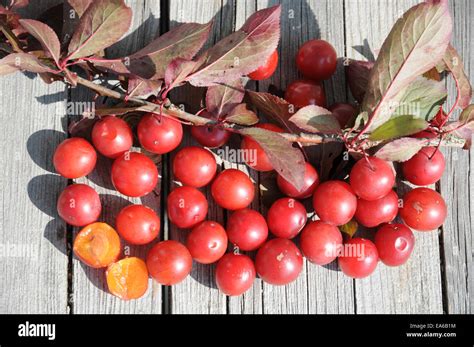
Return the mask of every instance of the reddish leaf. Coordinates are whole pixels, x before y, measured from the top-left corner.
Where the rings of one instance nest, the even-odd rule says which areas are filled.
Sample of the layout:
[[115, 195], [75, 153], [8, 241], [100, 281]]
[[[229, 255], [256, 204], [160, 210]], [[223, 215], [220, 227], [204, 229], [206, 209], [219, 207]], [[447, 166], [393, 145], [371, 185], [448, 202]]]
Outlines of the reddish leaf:
[[463, 141], [464, 143], [463, 149], [469, 149], [471, 148], [474, 130], [474, 121], [472, 118], [470, 121], [462, 122], [460, 121], [450, 122], [442, 129], [450, 132], [445, 139], [449, 139], [452, 142], [459, 141], [459, 142]]
[[311, 105], [302, 108], [295, 113], [289, 120], [289, 121], [293, 123], [300, 128], [306, 131], [313, 133], [322, 133], [331, 134], [338, 133], [342, 130], [338, 121], [330, 111], [324, 108], [315, 105]]
[[448, 123], [444, 126], [442, 130], [448, 133], [447, 137], [454, 135], [458, 138], [465, 140], [464, 149], [470, 149], [472, 142], [472, 138], [474, 130], [474, 105], [470, 105], [464, 109], [461, 114], [458, 121]]
[[110, 46], [116, 42], [127, 32], [131, 25], [132, 13], [131, 9], [125, 5], [124, 0], [95, 0], [87, 9], [82, 16], [69, 45], [69, 53], [68, 60], [89, 56]]
[[49, 56], [53, 58], [57, 65], [59, 65], [60, 51], [60, 43], [58, 38], [54, 30], [47, 25], [41, 22], [35, 20], [27, 19], [21, 19], [20, 23], [29, 33], [39, 41], [45, 52], [49, 53]]
[[362, 102], [367, 88], [368, 80], [371, 70], [374, 64], [374, 62], [354, 60], [350, 59], [348, 63], [345, 67], [346, 78], [350, 89], [351, 93], [356, 100], [360, 103]]
[[464, 124], [467, 124], [474, 129], [474, 104], [467, 106], [462, 112], [459, 118], [459, 121]]
[[92, 2], [92, 0], [68, 0], [68, 2], [78, 15], [80, 17], [82, 16]]
[[472, 95], [472, 88], [469, 79], [466, 75], [464, 70], [463, 63], [461, 58], [453, 46], [449, 45], [444, 56], [443, 60], [446, 66], [451, 73], [453, 77], [456, 81], [459, 89], [460, 96], [458, 106], [463, 109], [467, 107], [471, 101]]
[[36, 57], [30, 54], [24, 53], [14, 53], [7, 56], [0, 60], [0, 75], [5, 74], [11, 73], [17, 70], [25, 70], [31, 72], [38, 73], [49, 72], [53, 73], [54, 71], [42, 62]]
[[258, 116], [252, 111], [247, 108], [247, 105], [242, 103], [237, 105], [232, 109], [230, 111], [225, 118], [225, 121], [229, 123], [233, 123], [246, 126], [253, 125], [259, 122]]
[[191, 60], [204, 44], [208, 38], [212, 23], [203, 24], [193, 23], [185, 23], [171, 30], [153, 41], [146, 47], [130, 56], [119, 59], [110, 60], [104, 59], [93, 59], [92, 61], [95, 66], [105, 68], [119, 74], [134, 74], [145, 79], [161, 79], [165, 77], [165, 73], [167, 68], [172, 61], [177, 58], [181, 58], [187, 60]]
[[390, 105], [397, 100], [403, 90], [418, 77], [432, 68], [443, 58], [449, 43], [452, 32], [452, 21], [446, 1], [434, 1], [422, 3], [411, 8], [395, 24], [383, 44], [379, 55], [370, 75], [367, 89], [362, 106], [362, 111], [368, 111], [371, 119], [367, 130], [372, 130], [378, 127], [390, 118]]
[[7, 26], [13, 30], [19, 27], [19, 22], [20, 16], [16, 13], [12, 11], [1, 6], [0, 7], [0, 17], [1, 21], [7, 25]]
[[156, 96], [159, 93], [162, 83], [161, 81], [148, 80], [144, 80], [136, 77], [137, 78], [129, 78], [128, 82], [128, 86], [127, 93], [129, 97], [138, 97], [147, 98], [152, 95]]
[[0, 76], [7, 75], [18, 71], [19, 69], [19, 68], [12, 64], [6, 63], [11, 59], [9, 58], [7, 59], [8, 56], [0, 60]]
[[290, 131], [292, 131], [296, 128], [289, 122], [289, 118], [294, 115], [294, 107], [285, 100], [274, 95], [267, 93], [261, 92], [257, 92], [246, 90], [252, 104], [267, 117], [270, 118], [281, 126], [285, 128]]
[[169, 64], [165, 72], [164, 78], [165, 84], [169, 90], [170, 90], [184, 82], [186, 78], [193, 70], [196, 64], [194, 61], [184, 59], [180, 58], [176, 58]]
[[224, 116], [230, 112], [230, 110], [240, 103], [241, 103], [244, 97], [244, 88], [242, 82], [240, 78], [239, 78], [228, 84], [221, 84], [209, 87], [206, 94], [206, 107], [207, 111], [218, 117]]
[[301, 190], [304, 183], [305, 161], [303, 154], [299, 149], [293, 147], [292, 143], [279, 134], [274, 132], [259, 128], [247, 128], [239, 130], [239, 133], [245, 136], [249, 136], [253, 139], [263, 148], [275, 170], [289, 182], [294, 185], [297, 190]]
[[281, 6], [275, 6], [254, 13], [246, 22], [241, 29], [223, 39], [204, 53], [198, 60], [198, 68], [188, 79], [191, 84], [195, 86], [209, 86], [220, 83], [228, 83], [257, 69], [273, 52], [277, 47], [280, 35], [280, 20]]
[[11, 0], [9, 6], [9, 8], [13, 10], [17, 10], [17, 9], [25, 7], [29, 4], [29, 0]]
[[408, 160], [416, 154], [421, 149], [425, 146], [426, 140], [415, 138], [408, 137], [404, 137], [393, 141], [388, 143], [378, 150], [375, 155], [380, 158], [388, 161], [392, 161], [403, 162]]

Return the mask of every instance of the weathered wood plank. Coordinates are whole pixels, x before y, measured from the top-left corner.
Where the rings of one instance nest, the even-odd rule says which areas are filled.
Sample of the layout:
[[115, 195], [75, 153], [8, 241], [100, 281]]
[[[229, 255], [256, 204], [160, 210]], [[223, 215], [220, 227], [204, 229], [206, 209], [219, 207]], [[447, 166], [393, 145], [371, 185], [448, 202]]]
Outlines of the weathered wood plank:
[[[74, 313], [160, 313], [162, 308], [162, 301], [161, 286], [154, 281], [150, 279], [148, 292], [142, 298], [128, 302], [122, 301], [107, 292], [107, 285], [105, 281], [105, 270], [92, 269], [82, 264], [78, 259], [74, 257], [72, 269], [73, 280], [72, 293], [72, 304]], [[86, 178], [77, 181], [88, 184], [95, 188], [100, 195], [103, 209], [100, 219], [114, 226], [117, 213], [124, 207], [131, 203], [144, 204], [152, 208], [159, 214], [160, 210], [159, 185], [155, 191], [140, 199], [128, 198], [114, 190], [110, 178], [110, 169], [113, 161], [99, 155], [98, 163], [94, 172]], [[130, 33], [113, 47], [110, 54], [116, 56], [123, 56], [144, 46], [159, 34], [160, 3], [155, 1], [128, 0], [128, 5], [132, 8], [134, 16]], [[147, 252], [151, 246], [130, 246], [124, 243], [124, 256], [136, 256], [144, 260]], [[90, 92], [79, 87], [71, 89], [71, 102], [90, 101], [92, 96]]]
[[[57, 83], [47, 86], [37, 75], [17, 73], [0, 79], [0, 96], [2, 103], [0, 110], [0, 119], [2, 123], [1, 138], [2, 149], [0, 159], [4, 166], [4, 171], [1, 178], [1, 193], [2, 206], [0, 214], [0, 313], [23, 313], [27, 314], [68, 313], [67, 282], [66, 225], [56, 213], [56, 201], [60, 192], [67, 184], [67, 180], [55, 174], [51, 159], [54, 149], [64, 138], [62, 117], [65, 112], [65, 101], [67, 96], [64, 85]], [[59, 1], [44, 1], [34, 3], [22, 11], [25, 16], [34, 18]]]
[[[242, 295], [235, 297], [228, 297], [228, 313], [233, 314], [258, 314], [263, 313], [263, 293], [262, 289], [263, 283], [261, 279], [257, 278], [254, 282], [252, 288]], [[252, 0], [236, 1], [236, 7], [235, 30], [239, 29], [245, 22], [257, 9], [256, 1]], [[252, 170], [244, 163], [233, 163], [228, 161], [224, 161], [224, 168], [227, 169], [231, 168], [240, 170], [246, 173], [256, 185], [257, 189], [260, 187], [260, 179], [259, 175], [256, 171]], [[249, 208], [259, 211], [261, 203], [259, 190], [256, 190], [256, 196]], [[241, 139], [235, 135], [228, 145], [232, 148], [240, 148]], [[256, 90], [258, 83], [251, 80], [247, 82], [246, 88]], [[256, 252], [245, 252], [241, 251], [241, 253], [246, 254], [254, 259]], [[232, 212], [227, 212], [228, 218]]]
[[[474, 277], [473, 242], [472, 231], [474, 227], [473, 184], [473, 152], [456, 149], [443, 149], [446, 160], [446, 168], [445, 173], [440, 182], [440, 191], [448, 204], [448, 217], [442, 228], [441, 236], [444, 260], [444, 281], [446, 298], [445, 307], [448, 313], [459, 314], [474, 313]], [[470, 1], [464, 0], [450, 1], [451, 12], [454, 17], [454, 33], [452, 42], [462, 57], [467, 74], [473, 84], [474, 68], [472, 61], [473, 52], [471, 43], [474, 39], [474, 30], [471, 18], [474, 13], [474, 4]], [[449, 79], [448, 88], [450, 97], [448, 102], [450, 108], [456, 96], [456, 91], [453, 81]]]
[[[226, 313], [226, 297], [218, 291], [215, 285], [214, 274], [215, 265], [205, 265], [194, 262], [191, 274], [185, 281], [170, 288], [171, 295], [170, 312], [175, 314], [190, 313]], [[234, 1], [224, 1], [210, 0], [202, 1], [192, 0], [178, 1], [170, 1], [170, 28], [185, 22], [193, 22], [206, 23], [214, 18], [214, 23], [210, 38], [206, 47], [227, 35], [233, 31]], [[198, 112], [203, 96], [203, 91], [185, 85], [170, 95], [173, 101], [183, 105], [189, 111]], [[224, 225], [224, 211], [213, 202], [210, 192], [210, 185], [201, 190], [207, 195], [209, 203], [208, 220], [214, 220]], [[170, 224], [169, 227], [170, 239], [176, 239], [185, 244], [188, 230], [182, 230]], [[197, 144], [187, 131], [180, 147]], [[171, 190], [178, 185], [172, 180], [171, 163], [175, 151], [171, 156], [168, 166], [169, 170], [170, 184]]]
[[[278, 71], [268, 80], [259, 83], [259, 89], [264, 92], [272, 84], [284, 90], [289, 83], [301, 77], [298, 73], [295, 64], [295, 56], [300, 46], [309, 39], [320, 38], [327, 40], [333, 44], [340, 56], [344, 55], [343, 1], [258, 1], [258, 8], [263, 8], [278, 3], [282, 4], [280, 59]], [[352, 280], [343, 277], [341, 273], [327, 268], [319, 267], [305, 261], [304, 270], [296, 282], [284, 287], [277, 287], [264, 284], [263, 289], [264, 305], [264, 313], [348, 313], [353, 312], [354, 302], [352, 295]], [[329, 105], [336, 101], [341, 102], [346, 101], [346, 95], [342, 63], [339, 64], [337, 73], [329, 80], [324, 82]], [[322, 153], [321, 148], [312, 148], [310, 152], [310, 160], [314, 165], [320, 160]]]
[[[356, 304], [356, 313], [442, 313], [441, 275], [438, 236], [437, 232], [423, 233], [417, 233], [415, 249], [410, 260], [403, 266], [395, 268], [389, 268], [380, 263], [375, 273], [368, 278], [361, 280], [355, 280]], [[413, 0], [388, 0], [373, 2], [368, 7], [366, 2], [354, 0], [347, 0], [345, 5], [347, 57], [361, 59], [380, 47], [391, 26], [401, 14], [419, 1]], [[401, 183], [398, 192], [401, 197], [407, 188]]]

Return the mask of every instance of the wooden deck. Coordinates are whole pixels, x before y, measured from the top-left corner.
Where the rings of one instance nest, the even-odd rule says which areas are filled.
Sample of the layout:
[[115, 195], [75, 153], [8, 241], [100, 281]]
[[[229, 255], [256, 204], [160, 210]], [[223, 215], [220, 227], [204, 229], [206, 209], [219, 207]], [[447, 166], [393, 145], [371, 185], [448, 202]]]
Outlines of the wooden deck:
[[[417, 233], [414, 254], [406, 265], [398, 268], [389, 268], [380, 264], [374, 275], [364, 280], [353, 280], [342, 275], [335, 266], [319, 267], [305, 262], [304, 271], [296, 282], [284, 287], [272, 287], [256, 279], [253, 289], [241, 297], [227, 298], [215, 289], [212, 266], [195, 265], [192, 273], [185, 282], [167, 289], [150, 280], [150, 287], [145, 297], [131, 302], [120, 301], [104, 290], [104, 272], [85, 267], [70, 253], [74, 231], [58, 218], [55, 208], [57, 196], [69, 182], [54, 173], [51, 158], [55, 146], [67, 136], [66, 102], [83, 100], [89, 96], [87, 90], [70, 88], [60, 83], [48, 85], [29, 74], [14, 74], [0, 79], [1, 161], [4, 172], [1, 176], [0, 283], [0, 313], [309, 313], [474, 313], [474, 275], [472, 231], [474, 227], [474, 153], [454, 149], [445, 151], [447, 163], [446, 173], [436, 187], [446, 199], [449, 209], [448, 218], [441, 230], [429, 233]], [[133, 28], [128, 36], [108, 50], [108, 54], [118, 56], [137, 50], [159, 33], [183, 22], [206, 22], [215, 18], [211, 43], [240, 27], [248, 16], [256, 10], [278, 3], [283, 4], [279, 68], [270, 80], [248, 86], [263, 91], [271, 84], [282, 88], [298, 77], [294, 63], [294, 56], [301, 43], [312, 38], [323, 38], [332, 43], [341, 57], [361, 58], [379, 47], [397, 17], [418, 1], [414, 0], [193, 0], [128, 0], [134, 12]], [[469, 0], [451, 0], [450, 5], [455, 25], [453, 43], [463, 57], [466, 70], [474, 83], [474, 23], [474, 3]], [[108, 174], [109, 161], [102, 159], [95, 173], [83, 180], [99, 190], [105, 212], [101, 219], [112, 223], [117, 212], [128, 200], [112, 189]], [[325, 84], [329, 103], [348, 100], [342, 58], [337, 74]], [[169, 165], [172, 155], [165, 155], [161, 161], [162, 191], [165, 195], [173, 186]], [[185, 90], [174, 93], [172, 99], [187, 105], [197, 105], [200, 96]], [[185, 232], [178, 230], [165, 221], [162, 237], [184, 240]], [[33, 18], [43, 10], [61, 1], [34, 1], [34, 8], [27, 11]], [[163, 214], [167, 206], [160, 206], [160, 196], [154, 195], [141, 200]], [[216, 206], [210, 206], [208, 218], [223, 222], [226, 212]], [[144, 257], [147, 247], [131, 248], [130, 253]], [[264, 210], [263, 204], [256, 200], [252, 207]], [[257, 182], [264, 178], [252, 172], [251, 177]], [[449, 84], [451, 96], [455, 95], [453, 85]], [[24, 254], [13, 254], [12, 249], [21, 250]]]

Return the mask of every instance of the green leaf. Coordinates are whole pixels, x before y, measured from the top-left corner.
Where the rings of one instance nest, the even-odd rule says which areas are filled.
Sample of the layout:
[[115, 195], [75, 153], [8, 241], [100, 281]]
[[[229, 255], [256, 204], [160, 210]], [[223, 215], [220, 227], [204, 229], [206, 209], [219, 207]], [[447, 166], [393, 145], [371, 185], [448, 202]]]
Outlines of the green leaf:
[[302, 108], [295, 113], [289, 120], [300, 128], [306, 131], [313, 133], [319, 133], [332, 134], [337, 133], [341, 131], [340, 125], [338, 121], [330, 111], [324, 108], [315, 105], [311, 105]]
[[298, 190], [301, 190], [304, 183], [305, 165], [305, 160], [301, 151], [293, 146], [292, 143], [282, 136], [275, 132], [259, 128], [246, 128], [238, 131], [241, 135], [248, 136], [254, 140], [263, 148], [275, 170]]
[[87, 8], [82, 16], [69, 45], [69, 53], [68, 60], [89, 56], [106, 48], [117, 42], [130, 28], [132, 17], [132, 12], [130, 8], [126, 6], [123, 0], [94, 0], [91, 5]]
[[405, 115], [392, 118], [386, 122], [376, 129], [370, 134], [369, 139], [373, 141], [383, 141], [411, 135], [416, 133], [425, 129], [429, 126], [428, 122], [422, 119], [416, 118], [410, 115]]
[[347, 223], [339, 227], [340, 231], [345, 233], [352, 238], [357, 231], [358, 229], [358, 223], [354, 220], [352, 220]]
[[362, 107], [362, 111], [368, 111], [371, 117], [369, 131], [376, 129], [390, 118], [391, 105], [399, 101], [403, 91], [417, 78], [435, 66], [444, 56], [452, 34], [452, 21], [446, 0], [425, 2], [421, 3], [408, 10], [395, 24], [383, 44], [370, 76], [367, 89]]
[[447, 91], [443, 82], [433, 80], [422, 77], [418, 77], [402, 92], [402, 96], [399, 101], [398, 106], [393, 113], [392, 117], [409, 114], [417, 118], [425, 119], [427, 121], [432, 120], [436, 115], [441, 104], [443, 104], [447, 96]]

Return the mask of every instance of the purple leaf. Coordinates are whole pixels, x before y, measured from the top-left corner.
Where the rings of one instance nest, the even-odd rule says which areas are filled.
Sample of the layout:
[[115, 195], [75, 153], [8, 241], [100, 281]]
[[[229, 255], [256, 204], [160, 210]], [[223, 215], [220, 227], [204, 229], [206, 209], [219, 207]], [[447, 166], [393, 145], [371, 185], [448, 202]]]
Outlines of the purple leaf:
[[132, 17], [132, 12], [130, 8], [126, 6], [123, 0], [94, 0], [90, 6], [86, 10], [81, 18], [78, 26], [76, 29], [69, 45], [69, 55], [66, 60], [71, 60], [83, 57], [89, 56], [106, 48], [117, 42], [130, 28]]
[[281, 6], [275, 6], [254, 13], [246, 22], [241, 29], [224, 38], [198, 58], [198, 68], [188, 79], [191, 84], [195, 86], [209, 86], [221, 83], [228, 83], [255, 70], [274, 52], [277, 47], [280, 35], [280, 22]]
[[191, 60], [202, 47], [208, 38], [212, 23], [203, 24], [193, 23], [185, 23], [169, 31], [152, 42], [141, 50], [128, 57], [110, 60], [106, 59], [91, 59], [92, 63], [97, 67], [101, 67], [119, 74], [134, 74], [146, 79], [163, 79], [167, 68], [173, 60], [180, 58], [187, 60]]
[[295, 113], [289, 120], [289, 121], [293, 123], [300, 128], [306, 131], [313, 133], [320, 133], [331, 134], [340, 133], [341, 129], [340, 125], [338, 121], [330, 111], [326, 109], [319, 106], [314, 105], [310, 105], [302, 108]]
[[375, 156], [387, 161], [392, 161], [403, 162], [408, 160], [414, 156], [421, 149], [425, 146], [426, 140], [415, 138], [408, 137], [404, 137], [393, 141], [385, 145], [376, 152]]
[[228, 84], [221, 84], [212, 86], [208, 88], [206, 95], [206, 107], [207, 111], [213, 114], [218, 118], [225, 115], [238, 104], [241, 103], [244, 97], [244, 88], [242, 82], [243, 81], [239, 78]]
[[248, 136], [254, 140], [263, 148], [275, 170], [289, 182], [298, 190], [301, 190], [304, 183], [305, 163], [304, 157], [301, 151], [293, 146], [291, 142], [286, 139], [278, 133], [259, 128], [246, 128], [238, 131], [241, 135]]
[[7, 56], [0, 60], [0, 75], [8, 74], [14, 72], [18, 70], [25, 70], [31, 72], [38, 73], [49, 72], [54, 73], [55, 71], [44, 64], [36, 57], [32, 55], [25, 53], [14, 53]]
[[289, 118], [294, 115], [294, 107], [285, 100], [274, 95], [268, 93], [260, 92], [256, 92], [248, 90], [247, 89], [247, 93], [252, 104], [267, 117], [271, 118], [274, 121], [284, 128], [292, 132], [297, 129], [289, 122]]
[[58, 38], [54, 30], [47, 25], [41, 22], [35, 20], [27, 19], [21, 19], [20, 23], [30, 34], [38, 40], [46, 53], [49, 53], [49, 56], [53, 58], [57, 65], [59, 65], [60, 51], [60, 43]]
[[181, 58], [176, 58], [169, 64], [165, 72], [164, 79], [165, 84], [168, 89], [168, 91], [174, 88], [184, 82], [186, 78], [193, 70], [196, 64], [194, 61], [188, 60]]
[[348, 65], [345, 66], [346, 77], [351, 93], [356, 100], [360, 103], [362, 102], [366, 91], [370, 72], [374, 64], [374, 62], [354, 60], [350, 59]]
[[68, 2], [74, 10], [78, 15], [80, 17], [82, 16], [92, 2], [92, 0], [68, 0]]
[[25, 7], [29, 4], [29, 0], [11, 0], [9, 5], [9, 9], [13, 10], [17, 10], [17, 9]]
[[367, 90], [362, 107], [362, 111], [368, 111], [370, 115], [368, 130], [372, 130], [378, 127], [390, 118], [390, 106], [405, 88], [419, 76], [433, 68], [444, 56], [452, 34], [452, 21], [446, 1], [435, 1], [428, 3], [422, 3], [411, 8], [395, 24], [383, 44], [379, 55], [370, 75]]
[[162, 83], [161, 81], [148, 80], [144, 80], [137, 77], [131, 77], [128, 81], [127, 93], [129, 97], [138, 97], [147, 98], [152, 95], [156, 96], [159, 93]]
[[230, 111], [225, 118], [226, 123], [232, 123], [247, 126], [253, 125], [258, 123], [259, 119], [257, 115], [252, 111], [247, 108], [247, 105], [242, 103], [237, 105], [233, 108]]

